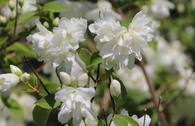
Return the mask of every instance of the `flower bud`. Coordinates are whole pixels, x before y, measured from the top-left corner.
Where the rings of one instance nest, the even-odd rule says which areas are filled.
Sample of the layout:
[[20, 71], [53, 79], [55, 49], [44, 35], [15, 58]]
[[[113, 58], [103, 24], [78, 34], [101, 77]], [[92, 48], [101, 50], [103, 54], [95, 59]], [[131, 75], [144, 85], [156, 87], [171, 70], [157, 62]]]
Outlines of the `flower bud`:
[[119, 82], [119, 81], [116, 80], [112, 80], [110, 87], [110, 92], [113, 97], [118, 97], [121, 93], [121, 86]]
[[20, 7], [22, 7], [24, 3], [24, 0], [18, 0]]
[[77, 80], [76, 77], [72, 76], [70, 77], [71, 79], [71, 84], [77, 84]]
[[59, 22], [58, 24], [59, 20], [59, 17], [56, 17], [53, 21], [53, 25], [56, 26], [58, 26]]
[[12, 0], [10, 0], [8, 4], [9, 7], [12, 11], [15, 7], [16, 3]]
[[16, 66], [12, 65], [10, 65], [10, 69], [12, 73], [18, 76], [21, 76], [22, 75], [22, 71]]
[[70, 84], [71, 83], [71, 79], [70, 75], [65, 72], [60, 72], [59, 75], [62, 82], [62, 83], [66, 84]]
[[49, 28], [49, 26], [48, 22], [45, 21], [43, 24], [46, 28]]
[[29, 74], [25, 72], [25, 73], [21, 75], [20, 80], [24, 82], [26, 82], [26, 81], [30, 80], [30, 74]]
[[80, 75], [78, 79], [78, 85], [82, 87], [83, 87], [87, 84], [88, 80], [88, 76], [85, 72], [84, 74]]
[[5, 24], [7, 21], [7, 19], [3, 16], [0, 15], [0, 24]]
[[10, 19], [12, 20], [15, 19], [16, 15], [16, 14], [13, 10], [10, 15]]

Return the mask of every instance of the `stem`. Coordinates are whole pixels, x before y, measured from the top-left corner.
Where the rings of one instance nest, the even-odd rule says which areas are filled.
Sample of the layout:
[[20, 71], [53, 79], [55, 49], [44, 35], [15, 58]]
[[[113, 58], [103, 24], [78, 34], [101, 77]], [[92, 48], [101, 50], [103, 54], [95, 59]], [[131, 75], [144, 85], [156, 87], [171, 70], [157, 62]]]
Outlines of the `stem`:
[[14, 38], [15, 38], [17, 26], [18, 14], [18, 0], [16, 0], [16, 15], [14, 24], [13, 37]]
[[63, 83], [59, 75], [58, 68], [56, 67], [55, 71], [59, 81], [61, 85], [60, 87], [62, 88], [63, 84]]
[[174, 102], [183, 94], [186, 89], [187, 88], [190, 77], [186, 78], [186, 84], [184, 88], [174, 97], [170, 100], [166, 102], [164, 106], [163, 111], [167, 108], [168, 108], [168, 106], [172, 104]]
[[43, 82], [39, 76], [37, 72], [33, 71], [33, 72], [39, 81], [44, 90], [46, 91], [49, 96], [50, 94], [50, 93], [45, 86]]
[[145, 69], [143, 61], [142, 60], [139, 64], [142, 71], [145, 77], [149, 90], [152, 97], [153, 103], [155, 106], [156, 110], [158, 113], [159, 119], [162, 126], [168, 126], [168, 124], [165, 117], [163, 112], [159, 110], [159, 106], [158, 108], [159, 104], [158, 106], [158, 101], [155, 95], [155, 89], [149, 78], [149, 77]]

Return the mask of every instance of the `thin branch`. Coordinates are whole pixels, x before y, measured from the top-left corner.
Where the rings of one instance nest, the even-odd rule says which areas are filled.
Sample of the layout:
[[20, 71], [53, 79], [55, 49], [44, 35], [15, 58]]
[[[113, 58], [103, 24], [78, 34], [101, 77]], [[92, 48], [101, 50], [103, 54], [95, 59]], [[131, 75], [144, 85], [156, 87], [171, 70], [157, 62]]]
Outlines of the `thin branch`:
[[155, 89], [149, 78], [149, 77], [145, 69], [143, 61], [142, 60], [139, 64], [142, 71], [145, 77], [149, 90], [152, 97], [153, 103], [155, 106], [156, 110], [158, 113], [159, 119], [162, 126], [168, 126], [168, 124], [163, 112], [159, 110], [159, 106], [158, 108], [159, 104], [158, 106], [158, 101], [155, 94]]
[[163, 108], [163, 111], [167, 109], [165, 108], [168, 108], [168, 106], [175, 102], [180, 96], [182, 96], [187, 87], [188, 83], [190, 78], [188, 78], [190, 77], [186, 78], [185, 84], [186, 83], [185, 87], [174, 97], [170, 100], [166, 102]]
[[13, 37], [14, 39], [16, 35], [17, 24], [18, 16], [18, 0], [16, 0], [16, 15], [14, 24]]
[[63, 83], [60, 77], [57, 66], [55, 70], [55, 71], [59, 81], [61, 85], [60, 87], [62, 88], [63, 84]]

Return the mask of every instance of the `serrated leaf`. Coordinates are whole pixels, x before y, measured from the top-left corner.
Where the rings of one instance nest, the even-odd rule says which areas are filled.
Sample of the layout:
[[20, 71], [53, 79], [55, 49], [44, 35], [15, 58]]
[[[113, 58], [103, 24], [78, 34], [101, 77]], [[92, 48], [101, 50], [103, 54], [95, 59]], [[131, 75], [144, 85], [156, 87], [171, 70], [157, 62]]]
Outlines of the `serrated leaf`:
[[33, 110], [33, 120], [37, 126], [46, 126], [47, 121], [49, 117], [50, 111], [50, 110], [42, 108], [38, 106], [35, 106]]
[[112, 119], [117, 126], [128, 126], [128, 124], [131, 124], [131, 126], [139, 126], [139, 124], [133, 119], [129, 116], [120, 114], [116, 115], [114, 115], [114, 117]]
[[56, 1], [51, 1], [53, 2], [49, 2], [44, 5], [42, 9], [43, 11], [56, 12], [62, 12], [67, 10], [69, 10], [62, 5], [62, 4]]
[[19, 19], [18, 22], [21, 23], [27, 21], [27, 20], [32, 18], [32, 17], [36, 15], [36, 12], [34, 11], [30, 11], [32, 12], [27, 12], [22, 14]]
[[36, 57], [36, 55], [32, 50], [31, 46], [29, 45], [28, 45], [21, 43], [17, 42], [13, 44], [6, 49], [9, 51], [13, 51], [19, 54], [22, 54], [23, 56], [30, 57]]
[[13, 113], [23, 119], [24, 117], [24, 113], [22, 108], [20, 104], [15, 100], [9, 97], [7, 98], [2, 98], [2, 100], [6, 107]]
[[35, 104], [40, 107], [46, 109], [52, 109], [57, 107], [61, 104], [60, 103], [59, 101], [55, 101], [54, 96], [55, 95], [51, 95], [44, 97], [38, 100]]
[[79, 51], [79, 56], [81, 59], [86, 65], [86, 66], [90, 65], [91, 55], [92, 55], [90, 51], [89, 50], [85, 48], [81, 48]]

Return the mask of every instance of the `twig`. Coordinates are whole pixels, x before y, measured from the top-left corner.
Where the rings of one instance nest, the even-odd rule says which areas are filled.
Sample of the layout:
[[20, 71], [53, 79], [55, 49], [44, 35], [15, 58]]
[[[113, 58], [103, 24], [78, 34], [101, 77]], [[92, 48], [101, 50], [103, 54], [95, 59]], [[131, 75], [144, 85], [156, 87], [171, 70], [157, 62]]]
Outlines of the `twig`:
[[58, 67], [56, 67], [55, 71], [59, 81], [61, 85], [60, 87], [62, 88], [63, 84], [63, 83], [61, 79], [58, 71]]
[[16, 0], [16, 15], [14, 24], [13, 37], [14, 38], [15, 38], [17, 26], [18, 14], [18, 0]]
[[147, 73], [145, 69], [143, 61], [142, 60], [139, 64], [142, 71], [145, 77], [149, 90], [152, 97], [153, 103], [155, 106], [156, 110], [158, 113], [159, 119], [162, 126], [168, 126], [168, 124], [165, 117], [163, 112], [159, 110], [159, 106], [158, 108], [159, 104], [158, 106], [158, 101], [155, 95], [155, 90], [152, 83], [151, 82]]
[[186, 83], [185, 81], [186, 84], [184, 88], [174, 97], [170, 100], [166, 102], [163, 108], [163, 111], [167, 109], [165, 108], [168, 108], [168, 106], [175, 102], [184, 92], [186, 89], [190, 78], [188, 78], [190, 77], [186, 78]]

